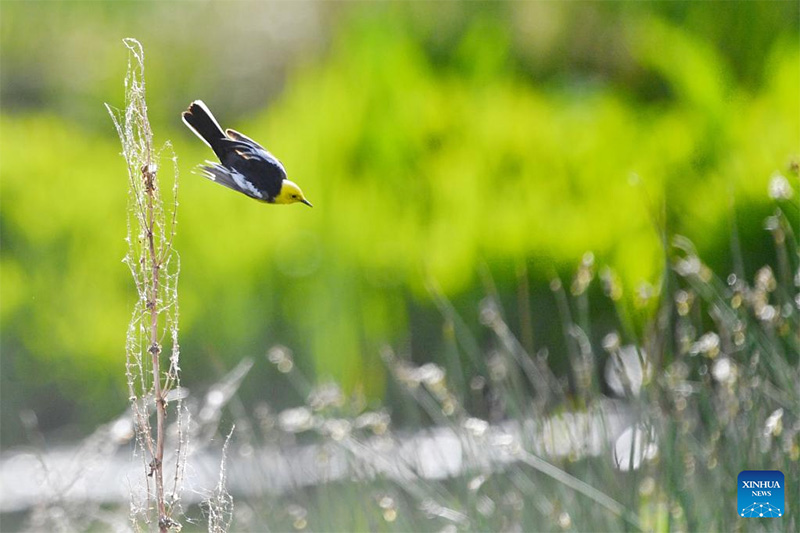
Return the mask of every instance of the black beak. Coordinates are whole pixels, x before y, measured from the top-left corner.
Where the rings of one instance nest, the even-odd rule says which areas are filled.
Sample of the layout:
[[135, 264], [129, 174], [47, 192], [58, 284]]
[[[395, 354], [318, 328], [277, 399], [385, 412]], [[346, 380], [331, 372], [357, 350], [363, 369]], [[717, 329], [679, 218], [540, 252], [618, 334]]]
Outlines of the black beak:
[[310, 207], [314, 207], [313, 206], [308, 200], [304, 199], [302, 199], [301, 202], [302, 203]]

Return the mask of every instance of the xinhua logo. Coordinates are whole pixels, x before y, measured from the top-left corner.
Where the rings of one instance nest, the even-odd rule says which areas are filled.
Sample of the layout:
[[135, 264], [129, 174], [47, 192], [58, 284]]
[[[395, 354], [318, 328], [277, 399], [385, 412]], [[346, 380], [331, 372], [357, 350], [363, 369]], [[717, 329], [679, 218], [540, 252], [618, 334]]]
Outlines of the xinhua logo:
[[785, 509], [784, 474], [779, 471], [742, 471], [738, 476], [738, 513], [740, 517], [755, 518], [778, 518], [783, 516]]

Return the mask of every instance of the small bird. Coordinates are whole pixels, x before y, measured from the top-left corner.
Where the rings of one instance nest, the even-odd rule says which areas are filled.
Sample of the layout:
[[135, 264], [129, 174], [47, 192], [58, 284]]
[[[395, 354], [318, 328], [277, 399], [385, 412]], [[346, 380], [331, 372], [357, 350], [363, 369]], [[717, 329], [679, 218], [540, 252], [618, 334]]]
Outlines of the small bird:
[[223, 130], [206, 105], [200, 100], [195, 100], [182, 115], [183, 122], [214, 151], [221, 164], [208, 161], [200, 167], [203, 177], [262, 202], [280, 204], [288, 204], [300, 202], [312, 207], [311, 203], [306, 199], [298, 185], [288, 179], [285, 169], [279, 160], [255, 141], [232, 129]]

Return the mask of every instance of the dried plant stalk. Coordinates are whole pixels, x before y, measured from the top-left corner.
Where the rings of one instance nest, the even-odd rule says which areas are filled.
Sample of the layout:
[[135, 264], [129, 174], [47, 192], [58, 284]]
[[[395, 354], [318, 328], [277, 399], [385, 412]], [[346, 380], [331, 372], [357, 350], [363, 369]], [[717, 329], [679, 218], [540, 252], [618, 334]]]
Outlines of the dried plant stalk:
[[[131, 519], [136, 527], [142, 519], [147, 524], [153, 524], [152, 511], [156, 511], [159, 531], [165, 532], [179, 525], [172, 517], [177, 506], [182, 478], [185, 444], [179, 440], [175, 462], [175, 483], [168, 501], [164, 487], [164, 453], [167, 410], [167, 393], [179, 385], [178, 306], [177, 289], [179, 258], [173, 246], [176, 226], [178, 178], [176, 158], [169, 143], [157, 152], [153, 146], [153, 134], [148, 120], [145, 93], [143, 48], [137, 40], [128, 38], [123, 41], [130, 53], [125, 85], [125, 107], [123, 111], [115, 110], [106, 104], [122, 143], [122, 154], [126, 161], [129, 179], [128, 231], [127, 235], [128, 251], [124, 261], [130, 269], [139, 296], [129, 326], [126, 344], [126, 371], [129, 394], [135, 421], [138, 448], [143, 451], [145, 470], [146, 503], [133, 502]], [[165, 202], [159, 182], [160, 161], [168, 155], [172, 162], [173, 181], [170, 202]], [[161, 365], [165, 342], [170, 353], [168, 369], [162, 376]], [[155, 433], [150, 421], [151, 411], [155, 411]], [[181, 406], [179, 402], [177, 410], [179, 429]]]

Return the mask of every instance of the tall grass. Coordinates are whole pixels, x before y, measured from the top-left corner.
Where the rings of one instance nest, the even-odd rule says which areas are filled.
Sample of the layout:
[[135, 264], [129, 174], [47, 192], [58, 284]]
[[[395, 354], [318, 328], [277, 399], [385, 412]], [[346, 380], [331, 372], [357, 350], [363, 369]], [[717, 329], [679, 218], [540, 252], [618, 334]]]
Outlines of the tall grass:
[[[547, 531], [682, 530], [686, 531], [795, 530], [800, 526], [800, 486], [787, 483], [785, 515], [779, 519], [742, 522], [737, 510], [737, 474], [744, 469], [783, 470], [787, 481], [800, 478], [800, 256], [792, 220], [798, 208], [795, 170], [790, 179], [777, 174], [769, 186], [776, 210], [765, 222], [765, 237], [774, 241], [774, 257], [754, 273], [719, 274], [702, 262], [689, 239], [674, 235], [664, 248], [669, 267], [659, 287], [643, 287], [636, 298], [625, 297], [613, 271], [598, 267], [588, 253], [569, 282], [555, 278], [550, 286], [561, 317], [569, 366], [567, 373], [555, 373], [549, 359], [562, 355], [543, 347], [533, 354], [530, 332], [515, 333], [503, 310], [508, 303], [487, 284], [487, 296], [475, 309], [491, 337], [467, 327], [467, 321], [431, 282], [429, 289], [441, 311], [445, 348], [439, 353], [414, 354], [421, 365], [387, 347], [382, 355], [394, 382], [388, 396], [401, 395], [393, 406], [366, 405], [358, 394], [348, 397], [335, 383], [312, 387], [283, 346], [270, 351], [268, 359], [307, 399], [305, 404], [274, 414], [263, 405], [254, 411], [251, 438], [290, 450], [302, 443], [320, 443], [315, 468], [331, 481], [291, 490], [274, 501], [266, 494], [251, 493], [238, 502], [233, 528], [289, 530], [504, 530]], [[592, 314], [598, 292], [617, 309], [616, 326]], [[631, 327], [629, 304], [656, 309], [643, 327]], [[335, 474], [337, 453], [347, 457], [345, 474]]]

